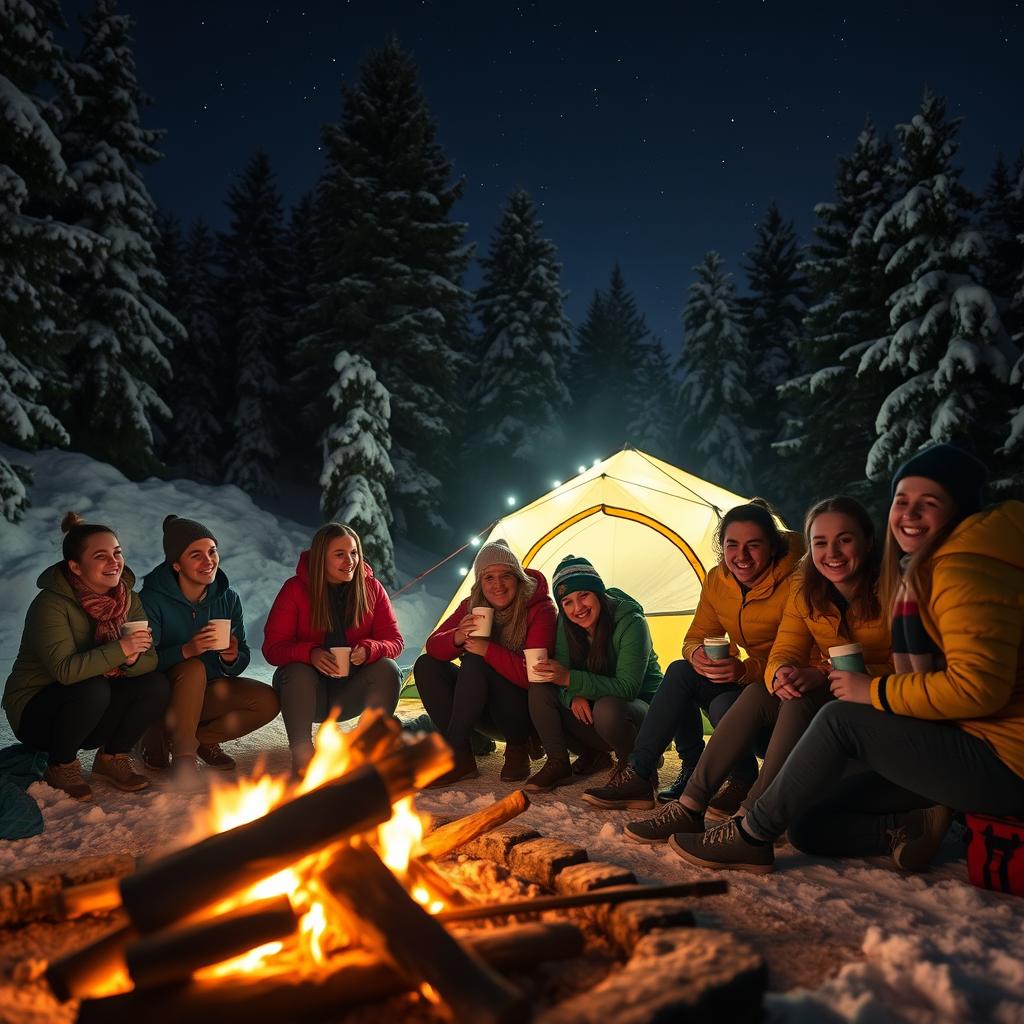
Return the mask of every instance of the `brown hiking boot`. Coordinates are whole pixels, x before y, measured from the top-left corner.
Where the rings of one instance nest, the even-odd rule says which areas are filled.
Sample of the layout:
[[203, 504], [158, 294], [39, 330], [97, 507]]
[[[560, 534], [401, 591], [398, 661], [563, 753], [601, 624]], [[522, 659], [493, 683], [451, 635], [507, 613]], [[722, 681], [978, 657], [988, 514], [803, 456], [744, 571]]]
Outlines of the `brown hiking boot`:
[[503, 766], [500, 772], [500, 778], [504, 781], [521, 781], [527, 779], [531, 773], [531, 769], [528, 744], [516, 744], [506, 743]]
[[209, 744], [200, 743], [197, 748], [197, 756], [204, 762], [212, 768], [223, 771], [233, 770], [236, 766], [234, 759], [222, 751], [220, 745], [215, 743]]
[[528, 743], [529, 754], [531, 761], [543, 760], [545, 757], [545, 751], [542, 743], [539, 737], [536, 733], [532, 733], [529, 738]]
[[129, 753], [109, 754], [99, 749], [95, 757], [92, 769], [92, 776], [100, 776], [122, 791], [135, 792], [148, 788], [151, 784], [149, 779], [135, 771], [135, 762]]
[[724, 821], [736, 816], [753, 783], [746, 781], [739, 781], [729, 778], [721, 786], [709, 802], [705, 817], [710, 821]]
[[897, 816], [898, 828], [889, 831], [892, 859], [901, 870], [917, 872], [926, 870], [940, 847], [949, 829], [953, 814], [952, 809], [939, 805], [929, 807], [904, 813]]
[[597, 807], [609, 809], [649, 809], [655, 807], [655, 791], [653, 782], [640, 776], [628, 762], [620, 762], [612, 773], [605, 785], [585, 790], [581, 797], [583, 801]]
[[139, 743], [140, 754], [144, 765], [153, 770], [165, 770], [170, 767], [171, 753], [170, 736], [161, 721], [147, 728]]
[[704, 816], [688, 808], [677, 801], [670, 801], [662, 806], [656, 815], [649, 819], [631, 822], [624, 826], [624, 834], [632, 841], [645, 844], [654, 844], [667, 842], [676, 833], [704, 833]]
[[604, 771], [610, 771], [613, 767], [613, 758], [609, 752], [590, 749], [586, 749], [576, 759], [572, 765], [573, 774], [579, 777], [586, 777]]
[[73, 761], [65, 764], [49, 763], [43, 775], [43, 780], [53, 788], [64, 792], [73, 798], [80, 801], [90, 801], [92, 797], [91, 787], [82, 779], [80, 762], [77, 758]]
[[526, 782], [524, 789], [533, 792], [543, 792], [552, 790], [556, 787], [573, 781], [572, 771], [568, 757], [555, 757], [549, 756], [542, 767]]
[[479, 772], [475, 756], [470, 749], [455, 751], [455, 763], [452, 769], [429, 784], [426, 788], [443, 788], [454, 784], [464, 779], [470, 779], [479, 777]]

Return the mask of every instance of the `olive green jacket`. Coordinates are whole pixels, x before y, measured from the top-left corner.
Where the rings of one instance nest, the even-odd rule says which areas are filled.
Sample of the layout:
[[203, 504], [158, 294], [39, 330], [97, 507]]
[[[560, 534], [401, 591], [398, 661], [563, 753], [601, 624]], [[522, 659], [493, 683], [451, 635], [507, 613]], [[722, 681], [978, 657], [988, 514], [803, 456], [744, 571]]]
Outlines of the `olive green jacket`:
[[[154, 650], [147, 651], [131, 666], [125, 666], [126, 659], [118, 640], [95, 646], [96, 624], [79, 603], [64, 573], [63, 563], [57, 563], [44, 571], [36, 582], [41, 591], [33, 600], [27, 613], [19, 651], [5, 686], [2, 702], [13, 731], [17, 733], [23, 710], [35, 694], [54, 682], [69, 685], [102, 675], [111, 669], [121, 667], [125, 676], [136, 677], [157, 670], [157, 656]], [[128, 621], [147, 619], [138, 595], [132, 592]], [[130, 590], [135, 584], [135, 575], [126, 566], [122, 579]]]

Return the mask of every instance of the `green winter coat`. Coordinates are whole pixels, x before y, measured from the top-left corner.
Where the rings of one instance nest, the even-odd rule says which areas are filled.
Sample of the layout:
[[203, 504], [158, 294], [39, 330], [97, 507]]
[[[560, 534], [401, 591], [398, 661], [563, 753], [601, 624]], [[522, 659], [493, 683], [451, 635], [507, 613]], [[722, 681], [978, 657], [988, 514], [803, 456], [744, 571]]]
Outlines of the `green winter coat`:
[[[561, 700], [568, 706], [577, 695], [593, 701], [605, 696], [616, 696], [628, 701], [639, 699], [650, 703], [661, 682], [663, 675], [653, 648], [652, 639], [641, 605], [621, 590], [610, 588], [606, 592], [615, 609], [615, 624], [611, 639], [611, 648], [614, 676], [602, 676], [584, 669], [569, 668], [569, 686], [562, 688]], [[570, 666], [565, 616], [563, 612], [559, 612], [557, 624], [555, 658], [561, 665]]]
[[[69, 685], [100, 676], [115, 668], [121, 667], [125, 676], [136, 677], [154, 671], [157, 666], [157, 654], [152, 649], [142, 654], [132, 666], [125, 666], [126, 658], [118, 640], [95, 646], [96, 624], [79, 603], [65, 575], [62, 561], [46, 569], [36, 581], [40, 591], [29, 607], [18, 654], [6, 683], [2, 702], [13, 731], [17, 733], [23, 710], [35, 694], [54, 682]], [[132, 592], [127, 621], [146, 619], [146, 615], [138, 595]], [[122, 577], [124, 583], [131, 591], [135, 582], [135, 575], [125, 566]]]

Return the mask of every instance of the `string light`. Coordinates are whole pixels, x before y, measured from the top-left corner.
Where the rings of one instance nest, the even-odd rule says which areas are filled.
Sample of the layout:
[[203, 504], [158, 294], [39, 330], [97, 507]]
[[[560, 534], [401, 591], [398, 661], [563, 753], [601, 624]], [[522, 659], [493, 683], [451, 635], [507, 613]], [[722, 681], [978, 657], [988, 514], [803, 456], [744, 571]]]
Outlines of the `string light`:
[[468, 574], [468, 568], [462, 565], [459, 569], [459, 575], [465, 578]]
[[599, 458], [595, 458], [592, 463], [592, 467], [596, 467], [600, 462], [601, 461]]
[[562, 482], [561, 480], [556, 479], [552, 481], [552, 487], [556, 488], [560, 486], [561, 486]]
[[475, 536], [470, 538], [469, 542], [471, 546], [475, 547], [479, 547], [480, 543], [480, 538]]
[[506, 499], [506, 504], [510, 507], [514, 507], [516, 504], [516, 498], [510, 494]]
[[582, 473], [586, 472], [586, 467], [585, 465], [582, 465], [578, 466], [578, 473], [582, 474]]

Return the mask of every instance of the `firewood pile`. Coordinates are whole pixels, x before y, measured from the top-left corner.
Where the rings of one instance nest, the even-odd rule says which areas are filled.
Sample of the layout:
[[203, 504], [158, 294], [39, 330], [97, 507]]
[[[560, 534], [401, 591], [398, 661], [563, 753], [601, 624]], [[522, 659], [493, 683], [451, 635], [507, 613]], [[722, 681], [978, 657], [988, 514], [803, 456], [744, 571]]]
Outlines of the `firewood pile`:
[[[410, 797], [452, 766], [452, 752], [436, 734], [410, 739], [388, 715], [366, 715], [354, 731], [321, 730], [317, 756], [301, 784], [263, 777], [214, 811], [207, 835], [157, 859], [103, 858], [0, 878], [0, 926], [105, 913], [114, 922], [105, 933], [45, 966], [45, 981], [58, 1001], [78, 1000], [78, 1022], [291, 1021], [335, 1020], [345, 1010], [409, 991], [455, 1021], [508, 1022], [610, 1019], [588, 991], [552, 1007], [535, 1007], [529, 988], [515, 979], [585, 953], [586, 935], [599, 925], [631, 961], [599, 985], [616, 1021], [654, 1019], [666, 1008], [663, 991], [637, 1000], [630, 969], [695, 961], [716, 985], [687, 982], [678, 1005], [720, 1014], [723, 1009], [744, 1020], [747, 1007], [758, 1012], [765, 971], [759, 957], [729, 936], [695, 928], [685, 898], [725, 891], [721, 880], [641, 887], [627, 871], [589, 862], [585, 853], [513, 822], [530, 804], [521, 790], [424, 836]], [[484, 858], [543, 889], [545, 894], [518, 898], [470, 889], [443, 861], [454, 853]]]

